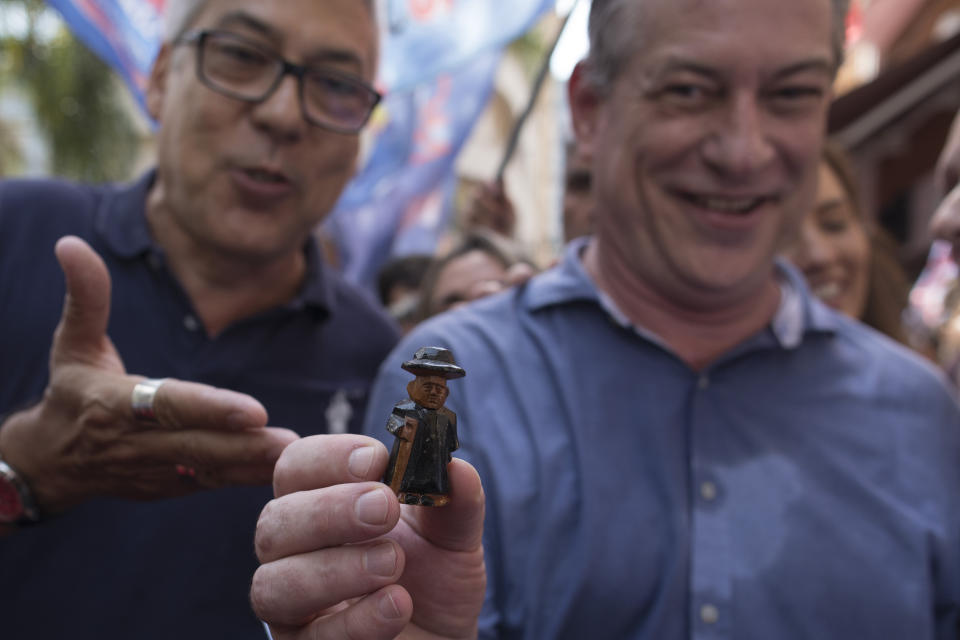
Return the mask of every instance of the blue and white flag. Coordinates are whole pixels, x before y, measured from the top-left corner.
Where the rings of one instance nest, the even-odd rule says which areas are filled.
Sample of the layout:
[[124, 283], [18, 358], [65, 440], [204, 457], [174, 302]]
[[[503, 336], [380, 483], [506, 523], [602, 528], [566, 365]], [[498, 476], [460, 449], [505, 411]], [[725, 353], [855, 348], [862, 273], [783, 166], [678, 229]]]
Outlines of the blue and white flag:
[[365, 166], [347, 188], [336, 208], [325, 224], [325, 231], [337, 246], [343, 274], [350, 280], [370, 287], [374, 285], [378, 267], [391, 256], [413, 253], [432, 253], [447, 224], [454, 185], [454, 161], [489, 98], [493, 77], [501, 55], [501, 50], [491, 50], [476, 57], [454, 73], [443, 73], [428, 84], [422, 84], [409, 91], [390, 93], [371, 124], [375, 129], [376, 144]]
[[476, 57], [492, 50], [501, 50], [513, 40], [530, 29], [543, 14], [554, 6], [555, 0], [386, 0], [386, 25], [388, 32], [382, 57], [381, 83], [391, 91], [404, 91], [438, 75], [458, 69]]
[[71, 31], [91, 50], [120, 74], [141, 106], [145, 106], [144, 93], [151, 66], [161, 43], [163, 27], [162, 12], [164, 0], [47, 0], [48, 4], [60, 12]]

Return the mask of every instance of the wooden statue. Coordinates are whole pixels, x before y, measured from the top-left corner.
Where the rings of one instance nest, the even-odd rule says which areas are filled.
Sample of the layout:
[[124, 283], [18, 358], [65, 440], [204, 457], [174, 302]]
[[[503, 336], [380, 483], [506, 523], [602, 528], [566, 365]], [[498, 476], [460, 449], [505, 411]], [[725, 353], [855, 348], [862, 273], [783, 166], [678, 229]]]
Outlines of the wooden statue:
[[417, 377], [407, 385], [409, 399], [398, 402], [394, 407], [386, 425], [387, 430], [396, 437], [383, 481], [396, 493], [400, 502], [404, 504], [431, 506], [442, 506], [448, 503], [449, 484], [447, 468], [452, 452], [459, 448], [455, 414], [443, 406], [448, 394], [447, 380], [463, 377], [466, 372], [456, 364], [451, 351], [438, 347], [422, 347], [415, 354], [413, 359], [403, 363], [402, 368]]

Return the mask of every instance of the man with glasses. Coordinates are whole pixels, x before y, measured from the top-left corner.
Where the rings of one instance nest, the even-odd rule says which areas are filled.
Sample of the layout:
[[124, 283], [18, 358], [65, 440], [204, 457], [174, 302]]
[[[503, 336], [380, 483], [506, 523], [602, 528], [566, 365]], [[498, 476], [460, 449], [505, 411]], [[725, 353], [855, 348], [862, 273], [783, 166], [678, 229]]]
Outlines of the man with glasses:
[[0, 528], [0, 636], [7, 638], [263, 638], [263, 630], [248, 606], [247, 589], [255, 567], [251, 538], [277, 456], [298, 435], [358, 429], [375, 369], [397, 339], [395, 327], [369, 301], [328, 270], [310, 232], [334, 205], [356, 166], [359, 133], [380, 98], [372, 87], [378, 51], [376, 23], [371, 1], [167, 0], [168, 27], [149, 82], [147, 105], [157, 123], [155, 168], [131, 185], [93, 187], [56, 181], [0, 182], [0, 298], [4, 309], [0, 350]]

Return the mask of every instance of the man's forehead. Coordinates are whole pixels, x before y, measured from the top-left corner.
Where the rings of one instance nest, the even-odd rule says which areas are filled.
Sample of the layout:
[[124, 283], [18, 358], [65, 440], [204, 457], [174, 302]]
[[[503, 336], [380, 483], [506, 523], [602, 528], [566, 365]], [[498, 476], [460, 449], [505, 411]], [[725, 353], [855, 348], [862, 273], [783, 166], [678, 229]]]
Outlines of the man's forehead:
[[295, 47], [299, 56], [308, 61], [312, 58], [339, 58], [347, 62], [352, 61], [371, 72], [375, 69], [379, 35], [376, 26], [375, 15], [368, 2], [361, 0], [284, 0], [280, 2], [262, 2], [258, 0], [208, 0], [194, 21], [194, 26], [201, 28], [226, 28], [238, 30], [258, 36], [278, 47]]
[[[674, 68], [685, 65], [699, 65], [700, 70], [708, 70], [745, 62], [774, 74], [798, 68], [820, 70], [832, 75], [835, 55], [832, 48], [833, 16], [831, 0], [811, 0], [783, 5], [762, 0], [636, 0], [632, 4], [640, 9], [633, 13], [639, 46], [636, 60], [645, 66]], [[757, 25], [770, 25], [770, 29], [758, 29]], [[754, 29], [744, 32], [745, 25], [753, 25]]]

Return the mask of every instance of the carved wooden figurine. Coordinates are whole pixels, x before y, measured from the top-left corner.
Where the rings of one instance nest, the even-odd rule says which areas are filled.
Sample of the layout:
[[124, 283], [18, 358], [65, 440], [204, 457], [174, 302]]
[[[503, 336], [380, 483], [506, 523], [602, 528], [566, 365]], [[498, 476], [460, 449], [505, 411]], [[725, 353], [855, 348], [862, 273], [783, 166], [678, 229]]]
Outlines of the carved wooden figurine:
[[442, 406], [448, 395], [447, 380], [463, 377], [466, 372], [456, 364], [451, 351], [438, 347], [421, 347], [415, 354], [413, 359], [403, 363], [402, 368], [417, 377], [407, 385], [409, 399], [396, 403], [387, 422], [387, 430], [396, 437], [383, 481], [396, 493], [401, 503], [428, 506], [442, 506], [448, 503], [449, 484], [447, 468], [452, 452], [459, 448], [455, 414]]

